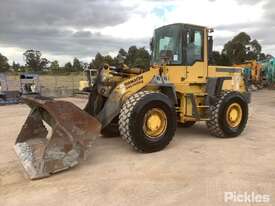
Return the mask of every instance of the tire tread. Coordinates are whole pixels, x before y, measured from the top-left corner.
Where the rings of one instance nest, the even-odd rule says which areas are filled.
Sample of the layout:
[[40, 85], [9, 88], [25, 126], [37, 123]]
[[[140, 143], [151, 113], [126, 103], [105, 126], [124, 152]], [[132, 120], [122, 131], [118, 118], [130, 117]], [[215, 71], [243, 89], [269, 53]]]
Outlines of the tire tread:
[[131, 115], [136, 104], [144, 97], [149, 94], [153, 93], [157, 93], [158, 92], [146, 91], [140, 91], [129, 97], [123, 105], [119, 116], [119, 128], [120, 134], [123, 140], [124, 140], [133, 147], [136, 151], [143, 152], [142, 150], [137, 147], [132, 139], [132, 137], [130, 134], [130, 121]]
[[210, 119], [206, 123], [208, 129], [211, 135], [222, 138], [226, 136], [226, 135], [221, 127], [219, 123], [219, 111], [222, 103], [224, 99], [230, 93], [229, 91], [225, 91], [223, 92], [222, 92], [217, 101], [216, 104], [210, 106], [210, 115], [209, 113]]

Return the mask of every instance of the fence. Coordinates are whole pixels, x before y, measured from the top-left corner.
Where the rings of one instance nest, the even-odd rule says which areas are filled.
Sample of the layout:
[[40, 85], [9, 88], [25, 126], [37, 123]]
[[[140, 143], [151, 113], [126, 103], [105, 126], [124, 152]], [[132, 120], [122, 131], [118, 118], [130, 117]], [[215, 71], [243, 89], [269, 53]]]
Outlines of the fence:
[[[64, 97], [73, 96], [76, 91], [78, 91], [79, 85], [79, 81], [82, 80], [86, 80], [86, 76], [85, 78], [82, 74], [75, 75], [77, 74], [72, 74], [68, 75], [41, 75], [39, 76], [39, 80], [41, 95], [45, 96], [58, 97]], [[11, 90], [20, 90], [20, 85], [19, 76], [17, 75], [9, 75], [7, 76], [8, 84], [8, 89]]]

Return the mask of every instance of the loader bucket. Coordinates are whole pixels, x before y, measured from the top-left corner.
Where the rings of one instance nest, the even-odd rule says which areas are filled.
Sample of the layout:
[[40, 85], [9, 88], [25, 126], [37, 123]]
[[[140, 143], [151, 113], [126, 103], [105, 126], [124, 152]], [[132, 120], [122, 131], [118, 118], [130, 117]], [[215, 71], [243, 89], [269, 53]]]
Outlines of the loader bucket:
[[24, 124], [16, 140], [15, 146], [15, 150], [26, 172], [30, 179], [36, 179], [43, 178], [60, 171], [68, 169], [78, 164], [80, 159], [84, 159], [92, 143], [100, 133], [101, 125], [96, 119], [73, 104], [65, 101], [54, 101], [54, 100], [42, 97], [23, 97], [24, 102], [32, 109]]

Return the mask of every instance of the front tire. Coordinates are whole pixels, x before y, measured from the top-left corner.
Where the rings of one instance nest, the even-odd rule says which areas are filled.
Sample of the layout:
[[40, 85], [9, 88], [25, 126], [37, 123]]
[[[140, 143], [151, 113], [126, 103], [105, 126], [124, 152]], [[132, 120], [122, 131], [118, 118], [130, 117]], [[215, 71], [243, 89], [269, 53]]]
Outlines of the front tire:
[[210, 120], [206, 122], [209, 132], [214, 136], [225, 138], [230, 137], [236, 137], [240, 135], [243, 131], [247, 123], [248, 117], [248, 106], [247, 102], [241, 93], [237, 92], [224, 92], [219, 97], [216, 104], [210, 106]]
[[170, 142], [175, 134], [176, 126], [176, 114], [174, 106], [166, 95], [160, 93], [147, 91], [141, 91], [128, 98], [128, 99], [124, 104], [120, 113], [119, 118], [119, 130], [122, 137], [125, 140], [136, 150], [142, 152], [146, 152], [146, 153], [159, 151], [166, 147]]

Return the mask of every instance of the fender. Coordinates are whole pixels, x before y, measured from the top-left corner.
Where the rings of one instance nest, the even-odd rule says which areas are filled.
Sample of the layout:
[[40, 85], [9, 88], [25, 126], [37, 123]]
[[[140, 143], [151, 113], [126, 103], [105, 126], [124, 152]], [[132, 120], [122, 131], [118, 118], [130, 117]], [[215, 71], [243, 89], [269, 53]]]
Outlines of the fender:
[[[219, 77], [213, 78], [215, 77], [210, 77], [207, 82], [206, 89], [206, 90], [208, 94], [206, 101], [206, 104], [209, 105], [213, 105], [217, 101], [217, 97], [221, 94], [224, 81], [232, 79], [232, 77]], [[252, 102], [251, 101], [251, 93], [247, 91], [246, 91], [242, 93], [242, 94], [247, 102], [248, 103]]]
[[169, 82], [168, 78], [164, 75], [163, 76], [159, 75], [156, 75], [152, 80], [148, 86], [152, 86], [158, 88], [160, 92], [168, 96], [170, 100], [171, 100], [173, 105], [176, 105], [177, 103], [177, 98], [175, 85]]

